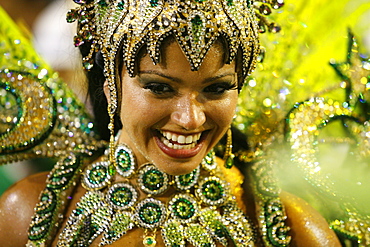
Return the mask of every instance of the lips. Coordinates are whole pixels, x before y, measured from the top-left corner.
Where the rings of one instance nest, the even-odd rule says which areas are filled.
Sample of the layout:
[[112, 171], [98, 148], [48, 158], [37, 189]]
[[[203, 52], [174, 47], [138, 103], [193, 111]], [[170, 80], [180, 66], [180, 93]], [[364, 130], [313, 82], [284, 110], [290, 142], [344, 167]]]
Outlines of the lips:
[[186, 134], [178, 134], [173, 132], [165, 131], [159, 131], [157, 136], [154, 137], [158, 146], [163, 152], [171, 157], [176, 158], [190, 158], [198, 154], [203, 146], [202, 140], [204, 140], [207, 133], [203, 132], [185, 135]]

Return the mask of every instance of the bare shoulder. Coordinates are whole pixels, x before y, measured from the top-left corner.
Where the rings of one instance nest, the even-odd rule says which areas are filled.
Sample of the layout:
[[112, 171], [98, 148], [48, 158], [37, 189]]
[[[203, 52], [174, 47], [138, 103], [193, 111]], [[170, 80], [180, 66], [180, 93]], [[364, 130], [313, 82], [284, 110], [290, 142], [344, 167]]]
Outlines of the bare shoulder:
[[5, 247], [10, 246], [14, 247], [19, 246], [25, 246], [27, 239], [27, 230], [34, 212], [34, 208], [38, 201], [41, 191], [45, 188], [45, 184], [47, 173], [40, 173], [28, 177], [12, 185], [0, 198], [0, 246]]
[[291, 227], [290, 234], [292, 238], [291, 246], [314, 246], [321, 247], [319, 246], [332, 247], [341, 246], [341, 245], [333, 230], [330, 229], [328, 224], [326, 220], [312, 207], [308, 203], [302, 199], [286, 192], [282, 192], [280, 196], [285, 208], [288, 217], [287, 224]]

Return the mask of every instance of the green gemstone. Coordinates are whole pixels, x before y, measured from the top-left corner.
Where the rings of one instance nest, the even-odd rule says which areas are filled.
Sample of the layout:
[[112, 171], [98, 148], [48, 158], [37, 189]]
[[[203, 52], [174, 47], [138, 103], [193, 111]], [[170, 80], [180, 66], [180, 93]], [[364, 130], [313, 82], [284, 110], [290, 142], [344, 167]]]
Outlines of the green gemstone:
[[124, 8], [124, 2], [122, 1], [117, 4], [117, 8], [120, 10], [123, 10]]
[[233, 155], [231, 156], [230, 156], [226, 159], [225, 163], [225, 167], [228, 169], [231, 169], [233, 167], [234, 163], [234, 159]]
[[153, 224], [158, 223], [162, 215], [162, 212], [159, 206], [159, 205], [152, 203], [148, 203], [144, 205], [143, 206], [140, 210], [139, 214], [140, 218], [144, 223], [149, 224]]
[[106, 8], [104, 7], [108, 7], [108, 5], [105, 0], [101, 0], [98, 2], [98, 6], [99, 4], [100, 6]]
[[111, 200], [115, 205], [119, 206], [123, 206], [128, 204], [132, 201], [133, 197], [133, 195], [131, 191], [127, 188], [121, 187], [119, 188], [117, 188], [112, 194]]
[[196, 26], [200, 26], [202, 23], [201, 17], [198, 15], [197, 14], [194, 18], [193, 17], [191, 21], [192, 23], [192, 24]]
[[202, 188], [203, 190], [203, 194], [207, 199], [215, 201], [221, 199], [224, 191], [221, 184], [219, 182], [215, 181], [209, 181], [205, 183]]
[[146, 245], [150, 246], [156, 243], [156, 239], [155, 241], [154, 237], [146, 237], [145, 240], [144, 239]]
[[172, 207], [176, 216], [182, 219], [188, 219], [192, 217], [194, 215], [195, 211], [194, 205], [188, 200], [184, 198], [179, 198], [173, 205]]
[[154, 191], [160, 189], [164, 184], [164, 178], [163, 173], [157, 170], [150, 170], [143, 175], [143, 185], [150, 190]]
[[158, 0], [149, 0], [150, 3], [152, 7], [154, 7], [158, 6]]

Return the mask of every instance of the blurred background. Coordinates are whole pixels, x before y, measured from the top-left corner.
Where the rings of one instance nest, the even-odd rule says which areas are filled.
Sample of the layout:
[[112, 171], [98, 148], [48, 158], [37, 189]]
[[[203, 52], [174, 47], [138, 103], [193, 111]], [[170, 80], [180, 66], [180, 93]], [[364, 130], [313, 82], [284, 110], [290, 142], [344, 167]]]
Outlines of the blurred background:
[[[84, 103], [87, 97], [84, 85], [83, 73], [80, 69], [80, 58], [78, 50], [73, 44], [73, 38], [76, 28], [75, 23], [71, 24], [66, 22], [66, 15], [67, 11], [77, 6], [72, 0], [0, 0], [0, 5], [18, 25], [26, 37], [31, 40], [36, 50], [40, 55], [54, 70], [58, 72], [60, 77], [70, 86]], [[26, 161], [4, 166], [0, 166], [0, 195], [13, 183], [33, 173], [48, 170], [50, 170], [54, 162], [47, 159], [35, 159], [37, 160]]]
[[[365, 149], [370, 142], [369, 113], [370, 65], [370, 2], [366, 0], [287, 0], [284, 7], [274, 11], [268, 19], [281, 27], [280, 33], [266, 33], [261, 35], [261, 43], [266, 53], [261, 58], [263, 62], [259, 63], [253, 77], [249, 79], [241, 93], [235, 125], [249, 136], [248, 140], [252, 149], [257, 149], [269, 142], [272, 137], [276, 142], [270, 148], [276, 151], [269, 158], [276, 161], [274, 168], [283, 189], [301, 196], [315, 207], [329, 220], [336, 220], [343, 209], [337, 199], [338, 194], [347, 201], [352, 201], [356, 208], [366, 215], [370, 214], [370, 200], [368, 194], [370, 183], [369, 149]], [[4, 8], [28, 37], [32, 40], [37, 51], [59, 74], [80, 98], [85, 103], [87, 98], [77, 50], [73, 45], [74, 25], [65, 23], [65, 13], [74, 6], [73, 0], [0, 0], [0, 6]], [[320, 170], [320, 176], [306, 176], [309, 172], [292, 160], [290, 146], [276, 139], [284, 137], [285, 131], [277, 127], [282, 126], [297, 102], [302, 102], [312, 97], [321, 97], [325, 100], [336, 102], [342, 107], [348, 107], [350, 83], [353, 97], [359, 98], [360, 105], [353, 106], [358, 132], [350, 133], [343, 122], [330, 124], [330, 128], [324, 128], [317, 137], [315, 147], [321, 152], [314, 158]], [[52, 162], [45, 159], [8, 165], [0, 166], [0, 194], [13, 183], [32, 173], [51, 168]], [[321, 179], [327, 180], [334, 187], [333, 191], [319, 192]], [[341, 65], [342, 75], [335, 70], [335, 64]], [[363, 88], [356, 91], [355, 81]], [[353, 78], [358, 74], [361, 78]]]

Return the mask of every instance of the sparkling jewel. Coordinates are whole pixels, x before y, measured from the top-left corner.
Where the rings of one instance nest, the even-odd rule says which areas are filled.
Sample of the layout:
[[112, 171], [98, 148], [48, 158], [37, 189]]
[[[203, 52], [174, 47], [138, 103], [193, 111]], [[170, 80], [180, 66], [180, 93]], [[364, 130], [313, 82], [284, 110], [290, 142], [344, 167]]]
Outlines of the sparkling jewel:
[[149, 198], [142, 200], [135, 208], [135, 214], [134, 216], [140, 227], [150, 229], [154, 229], [158, 227], [163, 224], [166, 218], [167, 211], [165, 205], [160, 201], [153, 198]]
[[115, 154], [116, 161], [117, 165], [117, 171], [121, 176], [125, 177], [129, 177], [134, 173], [136, 166], [135, 158], [132, 151], [128, 146], [123, 144], [119, 144], [116, 149]]
[[109, 173], [109, 162], [105, 161], [100, 161], [102, 162], [97, 162], [90, 165], [86, 169], [82, 180], [83, 184], [86, 188], [90, 188], [96, 190], [103, 188], [107, 186], [111, 179], [111, 175]]
[[156, 243], [155, 237], [151, 236], [148, 236], [143, 239], [143, 243], [145, 247], [153, 247], [157, 244]]
[[168, 175], [160, 171], [152, 164], [148, 163], [148, 164], [143, 165], [139, 168], [138, 175], [138, 183], [141, 189], [146, 193], [153, 195], [158, 195], [162, 193], [167, 190], [168, 186]]
[[107, 201], [110, 202], [113, 207], [122, 210], [126, 210], [133, 206], [136, 203], [138, 195], [135, 189], [132, 185], [125, 183], [117, 183], [110, 187], [107, 193]]

